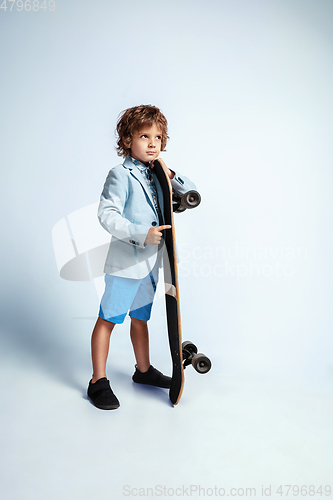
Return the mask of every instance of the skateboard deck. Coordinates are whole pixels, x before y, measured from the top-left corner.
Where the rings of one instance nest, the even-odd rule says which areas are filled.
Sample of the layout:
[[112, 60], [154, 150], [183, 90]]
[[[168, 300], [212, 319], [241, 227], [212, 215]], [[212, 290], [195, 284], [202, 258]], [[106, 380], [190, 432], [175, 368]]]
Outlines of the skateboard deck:
[[[165, 245], [163, 255], [163, 259], [165, 290], [166, 311], [168, 335], [173, 368], [169, 398], [174, 405], [178, 404], [181, 397], [184, 385], [184, 371], [182, 350], [182, 339], [178, 277], [176, 247], [173, 211], [182, 211], [187, 208], [191, 208], [191, 202], [193, 207], [200, 203], [200, 195], [195, 191], [191, 191], [185, 202], [185, 209], [181, 202], [180, 198], [176, 200], [176, 207], [173, 206], [173, 201], [172, 186], [166, 169], [155, 159], [153, 170], [161, 186], [163, 192], [164, 210], [164, 223], [172, 228], [164, 231], [164, 239]], [[202, 357], [196, 363], [202, 363]], [[185, 360], [186, 364], [190, 363]]]
[[183, 391], [184, 379], [182, 353], [182, 339], [180, 313], [178, 275], [175, 236], [175, 232], [172, 203], [172, 186], [168, 175], [163, 166], [155, 159], [153, 170], [157, 177], [163, 191], [164, 213], [164, 224], [171, 225], [171, 229], [164, 231], [164, 239], [165, 245], [163, 255], [163, 259], [165, 290], [167, 325], [171, 357], [173, 366], [171, 384], [169, 395], [171, 401], [175, 406], [179, 401]]

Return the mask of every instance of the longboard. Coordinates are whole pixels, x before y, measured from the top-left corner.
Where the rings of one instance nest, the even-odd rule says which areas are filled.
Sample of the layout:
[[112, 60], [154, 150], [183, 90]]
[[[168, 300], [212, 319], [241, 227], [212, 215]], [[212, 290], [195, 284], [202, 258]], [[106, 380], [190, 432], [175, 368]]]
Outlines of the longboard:
[[174, 405], [178, 404], [181, 397], [184, 385], [184, 369], [190, 362], [199, 373], [206, 373], [210, 368], [211, 364], [209, 359], [201, 353], [197, 354], [196, 346], [190, 342], [182, 342], [181, 319], [180, 310], [179, 291], [175, 230], [173, 212], [181, 212], [188, 208], [193, 208], [200, 203], [200, 195], [195, 191], [190, 191], [181, 197], [173, 197], [172, 186], [166, 169], [155, 159], [153, 170], [162, 188], [164, 205], [164, 224], [171, 225], [171, 229], [164, 231], [164, 240], [165, 244], [163, 257], [167, 326], [169, 342], [173, 368], [169, 398]]

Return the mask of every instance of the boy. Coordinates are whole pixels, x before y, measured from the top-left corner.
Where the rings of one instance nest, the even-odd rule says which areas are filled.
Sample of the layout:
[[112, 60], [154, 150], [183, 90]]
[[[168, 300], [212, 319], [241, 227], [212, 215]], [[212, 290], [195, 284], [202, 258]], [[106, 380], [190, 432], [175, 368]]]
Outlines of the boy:
[[[158, 108], [150, 105], [142, 105], [124, 110], [117, 123], [117, 154], [125, 158], [123, 164], [114, 167], [108, 174], [100, 200], [98, 215], [101, 224], [112, 236], [110, 246], [105, 265], [105, 291], [102, 299], [98, 318], [92, 334], [91, 345], [93, 373], [88, 389], [88, 395], [95, 406], [101, 409], [115, 409], [119, 407], [119, 401], [114, 394], [106, 377], [106, 364], [109, 348], [110, 335], [115, 325], [123, 322], [128, 311], [131, 318], [130, 334], [136, 360], [136, 369], [132, 378], [134, 382], [165, 388], [169, 388], [171, 379], [157, 370], [150, 364], [149, 353], [149, 342], [147, 322], [150, 318], [151, 310], [158, 279], [158, 272], [161, 262], [163, 239], [163, 232], [172, 227], [163, 223], [163, 199], [160, 185], [154, 173], [154, 159], [165, 165], [162, 159], [158, 158], [160, 151], [164, 151], [168, 137], [167, 120]], [[174, 191], [181, 194], [196, 187], [192, 182], [171, 170], [167, 170]]]

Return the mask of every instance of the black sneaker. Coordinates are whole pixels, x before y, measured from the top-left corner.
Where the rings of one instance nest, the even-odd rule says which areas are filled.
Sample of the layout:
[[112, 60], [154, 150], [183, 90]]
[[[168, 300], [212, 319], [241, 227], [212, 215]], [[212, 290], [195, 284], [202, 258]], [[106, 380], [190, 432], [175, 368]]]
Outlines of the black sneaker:
[[132, 380], [137, 383], [143, 384], [150, 385], [162, 388], [170, 388], [171, 382], [171, 377], [166, 376], [156, 369], [151, 365], [147, 371], [143, 373], [136, 368], [134, 375], [132, 376]]
[[109, 380], [105, 377], [96, 381], [95, 383], [89, 382], [87, 393], [92, 402], [97, 408], [105, 410], [110, 410], [118, 408], [120, 404], [117, 398], [114, 394], [110, 386]]

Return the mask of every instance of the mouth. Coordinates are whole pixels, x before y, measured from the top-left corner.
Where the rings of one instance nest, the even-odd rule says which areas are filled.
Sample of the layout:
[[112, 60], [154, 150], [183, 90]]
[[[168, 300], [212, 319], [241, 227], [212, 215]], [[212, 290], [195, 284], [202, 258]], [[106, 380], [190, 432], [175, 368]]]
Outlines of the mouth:
[[150, 155], [154, 155], [157, 153], [154, 151], [148, 151], [147, 154]]

